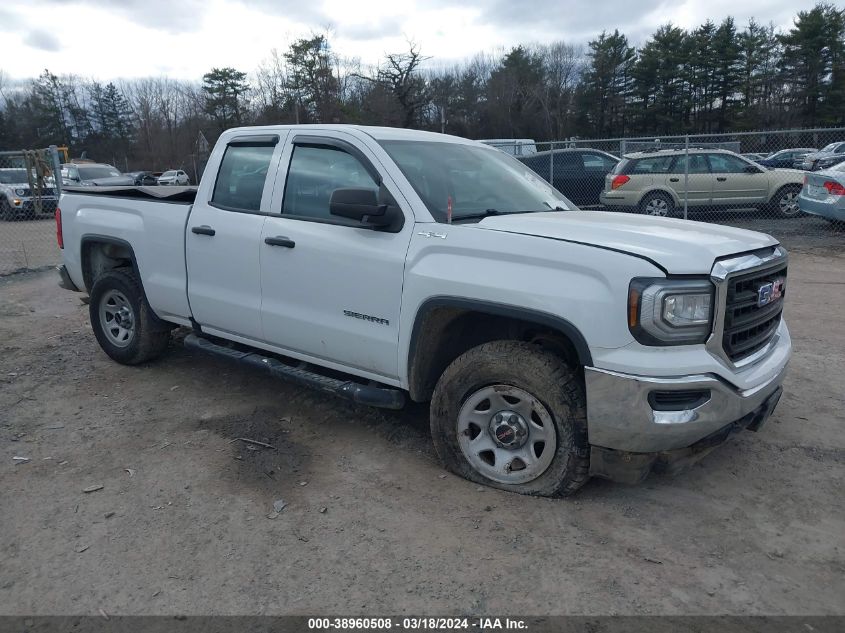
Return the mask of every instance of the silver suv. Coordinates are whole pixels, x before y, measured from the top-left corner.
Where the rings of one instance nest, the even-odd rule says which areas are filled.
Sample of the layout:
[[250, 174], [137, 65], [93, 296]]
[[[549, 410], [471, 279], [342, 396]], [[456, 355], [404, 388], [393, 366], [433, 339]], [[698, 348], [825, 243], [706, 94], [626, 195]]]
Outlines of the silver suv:
[[657, 216], [678, 215], [684, 204], [685, 196], [689, 210], [704, 210], [746, 208], [761, 208], [770, 210], [781, 217], [788, 218], [800, 215], [797, 199], [803, 184], [804, 172], [792, 169], [768, 169], [727, 150], [709, 149], [692, 149], [688, 151], [689, 168], [686, 170], [687, 154], [684, 150], [663, 150], [628, 154], [606, 178], [600, 202], [609, 207], [633, 209], [645, 214]]

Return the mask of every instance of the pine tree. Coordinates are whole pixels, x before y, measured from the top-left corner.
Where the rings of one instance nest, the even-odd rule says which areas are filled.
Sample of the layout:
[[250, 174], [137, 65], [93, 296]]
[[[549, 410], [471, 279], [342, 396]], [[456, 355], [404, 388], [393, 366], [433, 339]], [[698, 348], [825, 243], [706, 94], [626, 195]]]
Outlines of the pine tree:
[[203, 82], [202, 89], [205, 96], [205, 112], [213, 118], [221, 132], [229, 127], [241, 124], [244, 119], [243, 115], [245, 107], [244, 98], [249, 89], [245, 73], [230, 67], [224, 68], [214, 68], [203, 76]]

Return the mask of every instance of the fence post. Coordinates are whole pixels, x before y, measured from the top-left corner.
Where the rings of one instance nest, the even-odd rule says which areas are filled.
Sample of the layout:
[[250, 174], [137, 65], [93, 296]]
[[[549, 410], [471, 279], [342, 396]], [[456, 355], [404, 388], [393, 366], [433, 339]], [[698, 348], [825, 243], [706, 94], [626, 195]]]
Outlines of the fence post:
[[684, 219], [688, 220], [688, 195], [689, 189], [688, 185], [689, 177], [689, 135], [685, 135], [685, 161], [684, 184]]
[[554, 158], [555, 142], [553, 141], [550, 145], [550, 155], [549, 184], [554, 188]]
[[57, 199], [61, 194], [61, 187], [62, 183], [61, 170], [61, 165], [56, 145], [49, 145], [49, 153], [51, 158], [55, 188]]

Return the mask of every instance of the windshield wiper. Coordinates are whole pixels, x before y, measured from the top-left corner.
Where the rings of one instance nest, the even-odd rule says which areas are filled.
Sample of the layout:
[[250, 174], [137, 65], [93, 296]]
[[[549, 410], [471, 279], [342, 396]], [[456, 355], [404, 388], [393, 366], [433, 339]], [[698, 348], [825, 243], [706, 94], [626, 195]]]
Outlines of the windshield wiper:
[[529, 213], [534, 213], [538, 211], [532, 210], [501, 211], [494, 208], [488, 208], [482, 212], [457, 216], [453, 215], [452, 222], [459, 221], [466, 219], [482, 219], [491, 216]]

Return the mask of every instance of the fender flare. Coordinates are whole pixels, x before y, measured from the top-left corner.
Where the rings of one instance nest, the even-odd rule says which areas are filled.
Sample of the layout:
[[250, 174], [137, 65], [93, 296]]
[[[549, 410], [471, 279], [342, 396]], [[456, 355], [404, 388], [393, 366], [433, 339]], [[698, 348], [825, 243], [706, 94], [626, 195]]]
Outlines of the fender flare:
[[435, 296], [427, 299], [420, 304], [415, 316], [408, 348], [407, 369], [409, 377], [414, 362], [422, 324], [429, 313], [435, 309], [443, 307], [458, 308], [491, 315], [516, 319], [551, 328], [564, 334], [573, 344], [580, 364], [584, 366], [592, 366], [592, 356], [584, 336], [576, 326], [562, 317], [534, 309], [483, 300], [449, 296]]

